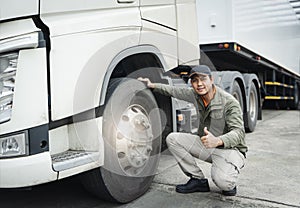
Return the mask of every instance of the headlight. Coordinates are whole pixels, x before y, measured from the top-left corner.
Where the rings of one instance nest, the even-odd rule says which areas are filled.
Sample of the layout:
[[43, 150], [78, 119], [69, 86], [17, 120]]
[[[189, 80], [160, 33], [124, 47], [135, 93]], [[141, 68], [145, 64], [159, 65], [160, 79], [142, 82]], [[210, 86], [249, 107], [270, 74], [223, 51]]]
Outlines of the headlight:
[[9, 54], [1, 55], [0, 58], [0, 123], [6, 122], [6, 121], [10, 120], [11, 116], [12, 107], [14, 91], [15, 83], [15, 78], [16, 74], [18, 57], [18, 53], [11, 53]]
[[0, 158], [6, 157], [19, 156], [28, 154], [28, 143], [26, 131], [22, 133], [18, 134], [4, 137], [0, 138]]

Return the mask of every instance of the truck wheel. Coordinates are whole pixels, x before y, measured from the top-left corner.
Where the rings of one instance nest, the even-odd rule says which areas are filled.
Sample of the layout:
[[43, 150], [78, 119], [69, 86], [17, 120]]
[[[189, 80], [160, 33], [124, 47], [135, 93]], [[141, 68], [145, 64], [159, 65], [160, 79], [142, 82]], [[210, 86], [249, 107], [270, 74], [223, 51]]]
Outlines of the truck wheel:
[[249, 98], [249, 110], [246, 115], [246, 131], [249, 132], [253, 132], [255, 128], [257, 120], [258, 114], [258, 96], [256, 88], [253, 82], [251, 84]]
[[83, 185], [91, 192], [97, 196], [106, 200], [121, 203], [127, 203], [137, 198], [145, 193], [151, 184], [158, 165], [161, 145], [161, 133], [160, 114], [154, 97], [152, 93], [149, 89], [145, 89], [145, 85], [137, 80], [121, 78], [119, 79], [113, 79], [110, 83], [107, 94], [108, 101], [106, 104], [103, 116], [104, 161], [104, 166], [100, 168], [93, 170], [83, 175]]
[[243, 113], [244, 111], [243, 112], [244, 107], [243, 102], [243, 97], [241, 89], [237, 81], [235, 80], [233, 84], [232, 90], [231, 93], [238, 101], [240, 104], [242, 111]]

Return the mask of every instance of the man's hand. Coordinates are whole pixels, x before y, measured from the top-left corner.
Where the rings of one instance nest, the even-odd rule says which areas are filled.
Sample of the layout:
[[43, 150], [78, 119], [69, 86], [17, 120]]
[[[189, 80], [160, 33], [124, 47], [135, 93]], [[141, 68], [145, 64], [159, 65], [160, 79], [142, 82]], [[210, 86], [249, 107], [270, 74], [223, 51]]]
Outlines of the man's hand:
[[206, 148], [214, 148], [220, 146], [224, 145], [223, 144], [223, 142], [220, 138], [216, 137], [206, 129], [208, 128], [206, 126], [204, 129], [205, 136], [203, 136], [202, 135], [201, 140], [203, 144]]
[[138, 80], [146, 83], [147, 87], [150, 88], [154, 89], [155, 87], [155, 85], [151, 82], [149, 78], [145, 78], [139, 77]]

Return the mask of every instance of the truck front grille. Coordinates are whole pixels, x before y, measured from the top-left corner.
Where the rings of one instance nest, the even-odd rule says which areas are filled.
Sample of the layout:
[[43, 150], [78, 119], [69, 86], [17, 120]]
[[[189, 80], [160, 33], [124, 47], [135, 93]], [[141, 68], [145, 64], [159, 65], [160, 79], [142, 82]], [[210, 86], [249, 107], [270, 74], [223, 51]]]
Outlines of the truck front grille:
[[18, 57], [18, 53], [9, 53], [4, 55], [0, 55], [0, 123], [2, 123], [10, 120], [12, 111], [13, 99], [15, 84], [15, 80], [17, 67]]

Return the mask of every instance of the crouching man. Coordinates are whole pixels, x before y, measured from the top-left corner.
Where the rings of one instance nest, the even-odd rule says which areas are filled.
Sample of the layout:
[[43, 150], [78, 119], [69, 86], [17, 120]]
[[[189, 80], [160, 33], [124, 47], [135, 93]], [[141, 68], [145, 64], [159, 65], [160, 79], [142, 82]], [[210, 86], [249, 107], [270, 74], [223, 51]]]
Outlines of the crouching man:
[[212, 163], [211, 174], [213, 182], [222, 190], [222, 194], [228, 196], [234, 196], [237, 192], [237, 182], [240, 169], [244, 166], [244, 162], [247, 150], [245, 142], [245, 134], [243, 120], [243, 113], [237, 100], [231, 95], [214, 85], [210, 69], [205, 65], [200, 65], [191, 69], [189, 77], [191, 81], [192, 88], [180, 88], [162, 84], [153, 83], [147, 78], [139, 78], [139, 80], [145, 82], [148, 88], [167, 96], [170, 96], [193, 103], [196, 107], [198, 112], [199, 125], [198, 134], [196, 135], [188, 133], [173, 133], [169, 134], [166, 140], [169, 149], [179, 164], [182, 170], [191, 179], [185, 184], [175, 186], [178, 193], [209, 192], [210, 190], [208, 182], [201, 169], [196, 162], [196, 158], [207, 162]]

